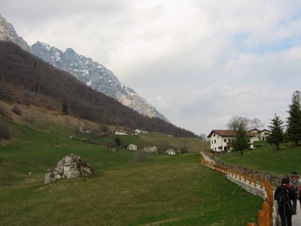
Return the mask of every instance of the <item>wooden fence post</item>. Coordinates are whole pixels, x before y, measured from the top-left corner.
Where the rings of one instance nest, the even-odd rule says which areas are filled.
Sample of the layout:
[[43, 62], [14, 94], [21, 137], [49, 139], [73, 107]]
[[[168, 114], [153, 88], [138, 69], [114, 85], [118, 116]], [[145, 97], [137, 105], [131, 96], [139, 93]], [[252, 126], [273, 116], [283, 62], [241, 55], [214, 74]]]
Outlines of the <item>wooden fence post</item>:
[[269, 214], [268, 209], [269, 211], [268, 204], [265, 200], [265, 202], [263, 202], [262, 206], [264, 213], [264, 224], [265, 222], [264, 226], [269, 226]]
[[252, 181], [252, 177], [250, 173], [249, 175], [249, 185], [251, 185]]
[[266, 226], [264, 222], [264, 211], [263, 210], [259, 210], [258, 213], [258, 226]]
[[263, 179], [264, 178], [260, 177], [260, 189], [263, 189]]

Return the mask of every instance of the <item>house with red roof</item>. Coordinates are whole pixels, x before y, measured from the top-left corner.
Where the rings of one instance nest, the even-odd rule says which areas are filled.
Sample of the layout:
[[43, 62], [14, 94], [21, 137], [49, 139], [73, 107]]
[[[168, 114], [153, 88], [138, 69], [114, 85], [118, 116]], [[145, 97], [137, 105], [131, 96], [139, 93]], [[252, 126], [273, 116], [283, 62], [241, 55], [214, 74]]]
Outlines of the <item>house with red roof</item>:
[[[225, 151], [225, 152], [233, 150], [232, 149], [232, 143], [235, 138], [236, 132], [235, 130], [212, 130], [208, 136], [206, 137], [209, 139], [210, 143], [210, 147], [212, 151], [219, 152]], [[250, 144], [250, 148], [253, 148], [253, 143], [256, 139], [256, 136], [253, 134], [249, 132], [246, 132], [246, 136], [249, 138]]]

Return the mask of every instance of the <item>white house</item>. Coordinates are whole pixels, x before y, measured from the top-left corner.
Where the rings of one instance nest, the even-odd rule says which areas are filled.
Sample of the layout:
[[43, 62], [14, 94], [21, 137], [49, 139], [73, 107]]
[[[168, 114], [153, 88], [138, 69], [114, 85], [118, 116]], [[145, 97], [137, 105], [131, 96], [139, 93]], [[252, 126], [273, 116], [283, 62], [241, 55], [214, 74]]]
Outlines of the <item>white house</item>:
[[[232, 142], [235, 138], [236, 131], [234, 130], [212, 130], [208, 136], [206, 137], [208, 138], [210, 142], [210, 146], [211, 150], [217, 152], [228, 151], [232, 150]], [[254, 140], [256, 140], [255, 136], [251, 133], [250, 132], [246, 132], [246, 136], [249, 138], [250, 144], [250, 148], [253, 148], [253, 144]]]
[[248, 132], [252, 133], [255, 137], [254, 136], [254, 141], [266, 141], [268, 136], [270, 135], [270, 131], [265, 129], [261, 130], [259, 130], [255, 128], [256, 129], [249, 130]]
[[127, 135], [127, 132], [122, 130], [117, 130], [116, 132], [115, 130], [115, 135]]
[[166, 154], [171, 155], [176, 155], [177, 154], [175, 149], [169, 148], [171, 149], [168, 149], [166, 150]]
[[139, 129], [135, 129], [134, 134], [136, 135], [143, 134], [147, 134], [147, 131], [144, 131]]
[[130, 145], [127, 145], [126, 149], [128, 150], [137, 151], [137, 145], [133, 144], [128, 144]]
[[271, 132], [271, 131], [264, 129], [265, 130], [261, 130], [260, 133], [260, 140], [262, 141], [266, 141], [267, 140], [267, 136], [268, 138], [269, 136]]
[[260, 133], [260, 130], [259, 130], [255, 128], [256, 129], [254, 129], [247, 131], [254, 135], [254, 140], [256, 141], [260, 141], [260, 135], [259, 137]]

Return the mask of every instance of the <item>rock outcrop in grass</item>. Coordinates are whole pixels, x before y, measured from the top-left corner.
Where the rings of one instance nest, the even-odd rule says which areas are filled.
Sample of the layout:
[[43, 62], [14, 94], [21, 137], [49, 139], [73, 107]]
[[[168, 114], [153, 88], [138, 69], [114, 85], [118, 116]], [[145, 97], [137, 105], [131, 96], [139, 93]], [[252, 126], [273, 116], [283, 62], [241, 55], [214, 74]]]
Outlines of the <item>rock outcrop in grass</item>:
[[75, 178], [85, 176], [95, 175], [95, 170], [85, 161], [80, 158], [82, 157], [73, 154], [69, 154], [71, 155], [68, 155], [58, 162], [56, 168], [52, 169], [48, 169], [45, 174], [45, 184], [50, 183], [53, 181], [64, 178]]

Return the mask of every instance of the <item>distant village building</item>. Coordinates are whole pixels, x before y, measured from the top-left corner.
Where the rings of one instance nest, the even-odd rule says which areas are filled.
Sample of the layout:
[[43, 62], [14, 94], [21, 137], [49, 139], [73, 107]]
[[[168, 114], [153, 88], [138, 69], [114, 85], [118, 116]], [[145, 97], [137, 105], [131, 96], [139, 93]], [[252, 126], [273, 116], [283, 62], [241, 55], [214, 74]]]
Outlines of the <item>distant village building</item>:
[[147, 134], [147, 131], [139, 130], [141, 129], [136, 129], [134, 132], [135, 135], [146, 134]]
[[142, 150], [144, 150], [144, 152], [149, 153], [157, 154], [157, 147], [155, 146], [149, 146], [151, 147], [146, 147]]
[[166, 154], [171, 155], [176, 155], [177, 153], [178, 152], [174, 149], [171, 148], [166, 150]]
[[128, 144], [130, 145], [126, 145], [126, 150], [137, 151], [137, 145], [133, 144]]
[[128, 135], [126, 131], [120, 130], [116, 130], [115, 133], [115, 135]]
[[79, 132], [89, 134], [91, 134], [91, 129], [87, 128], [80, 127], [78, 128]]
[[[225, 152], [233, 150], [232, 143], [235, 138], [236, 131], [234, 130], [212, 130], [208, 136], [206, 137], [209, 139], [210, 143], [210, 147], [212, 151], [219, 152], [225, 151]], [[255, 135], [249, 132], [246, 132], [246, 136], [249, 138], [250, 148], [253, 148], [253, 142], [257, 140], [256, 139]]]

